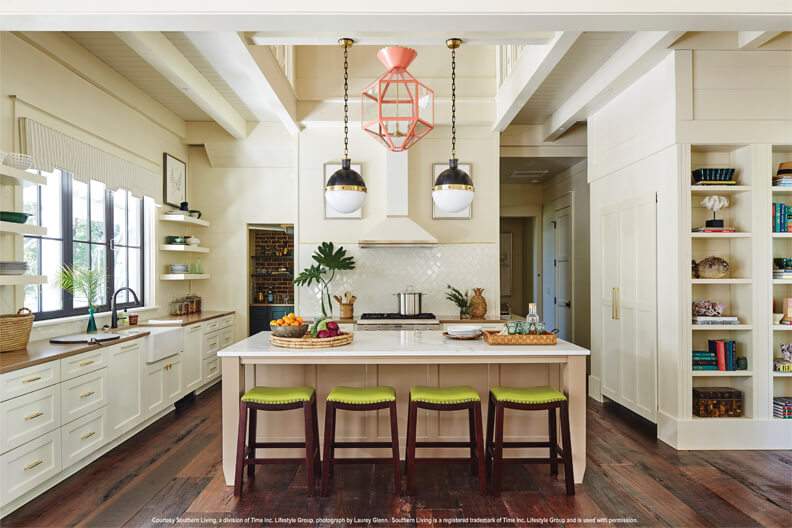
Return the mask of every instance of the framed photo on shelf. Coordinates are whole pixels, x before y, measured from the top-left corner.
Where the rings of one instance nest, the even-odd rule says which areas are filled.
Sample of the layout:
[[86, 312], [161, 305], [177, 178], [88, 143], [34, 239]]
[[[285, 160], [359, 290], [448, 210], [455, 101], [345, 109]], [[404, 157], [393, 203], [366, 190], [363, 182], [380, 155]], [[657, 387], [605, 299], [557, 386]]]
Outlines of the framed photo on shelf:
[[[324, 208], [324, 213], [325, 219], [358, 219], [362, 218], [362, 208], [350, 213], [343, 213], [331, 208], [323, 194]], [[328, 162], [324, 164], [323, 177], [323, 190], [326, 189], [327, 182], [334, 173], [341, 168], [341, 162]], [[351, 163], [351, 169], [362, 175], [362, 168], [360, 163]]]
[[163, 203], [179, 209], [181, 202], [187, 202], [187, 178], [186, 163], [167, 153], [163, 153]]
[[[472, 204], [461, 211], [452, 213], [440, 211], [432, 199], [432, 219], [472, 219]], [[448, 162], [444, 163], [434, 163], [432, 166], [432, 185], [433, 185], [440, 173], [448, 168]], [[458, 162], [458, 168], [464, 171], [473, 179], [472, 168], [472, 164], [468, 163]]]

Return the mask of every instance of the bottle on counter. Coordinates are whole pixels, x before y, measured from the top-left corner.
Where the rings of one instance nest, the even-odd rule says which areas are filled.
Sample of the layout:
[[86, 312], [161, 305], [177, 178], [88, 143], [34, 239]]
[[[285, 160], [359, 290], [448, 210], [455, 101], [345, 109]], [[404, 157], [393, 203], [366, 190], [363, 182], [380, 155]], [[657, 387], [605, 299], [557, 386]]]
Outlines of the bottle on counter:
[[267, 303], [272, 304], [274, 303], [274, 295], [272, 291], [273, 290], [268, 290], [267, 293]]
[[118, 315], [118, 319], [117, 324], [119, 328], [121, 328], [129, 326], [128, 321], [129, 321], [128, 317], [128, 313], [126, 309], [119, 314]]
[[537, 334], [539, 328], [538, 326], [541, 322], [537, 310], [537, 303], [529, 303], [529, 312], [526, 316], [526, 320], [525, 322], [527, 333], [532, 334]]

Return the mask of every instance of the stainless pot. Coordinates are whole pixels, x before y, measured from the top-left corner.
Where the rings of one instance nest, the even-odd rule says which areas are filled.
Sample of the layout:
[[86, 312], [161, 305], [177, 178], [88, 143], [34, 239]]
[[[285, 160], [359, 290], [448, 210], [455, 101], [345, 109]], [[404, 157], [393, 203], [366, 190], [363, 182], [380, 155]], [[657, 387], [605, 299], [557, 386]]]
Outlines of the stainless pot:
[[398, 314], [406, 316], [422, 314], [422, 299], [423, 293], [415, 292], [412, 291], [408, 290], [396, 294], [398, 301]]

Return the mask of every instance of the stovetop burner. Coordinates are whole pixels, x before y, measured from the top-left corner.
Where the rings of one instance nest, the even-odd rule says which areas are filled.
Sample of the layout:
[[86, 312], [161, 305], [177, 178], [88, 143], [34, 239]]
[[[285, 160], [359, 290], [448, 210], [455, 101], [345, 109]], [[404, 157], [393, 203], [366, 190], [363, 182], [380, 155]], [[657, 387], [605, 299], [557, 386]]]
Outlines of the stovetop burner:
[[360, 320], [433, 320], [437, 318], [433, 313], [424, 313], [412, 315], [403, 315], [396, 313], [365, 313], [360, 316]]

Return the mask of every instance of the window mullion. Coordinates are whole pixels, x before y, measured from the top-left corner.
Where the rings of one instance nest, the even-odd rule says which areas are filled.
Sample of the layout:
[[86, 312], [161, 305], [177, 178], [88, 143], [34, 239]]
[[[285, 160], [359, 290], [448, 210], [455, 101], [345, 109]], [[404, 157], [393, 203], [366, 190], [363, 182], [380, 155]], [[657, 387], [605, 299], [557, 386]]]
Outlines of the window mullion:
[[106, 264], [107, 268], [106, 273], [106, 295], [107, 305], [110, 306], [112, 301], [112, 296], [115, 289], [115, 252], [113, 247], [114, 231], [114, 210], [113, 195], [111, 191], [106, 188], [105, 193], [105, 222]]
[[[62, 191], [62, 230], [63, 240], [62, 244], [63, 262], [64, 266], [73, 267], [73, 213], [71, 175], [64, 172], [61, 173]], [[63, 310], [67, 313], [72, 313], [74, 309], [73, 295], [62, 289], [62, 302]]]

